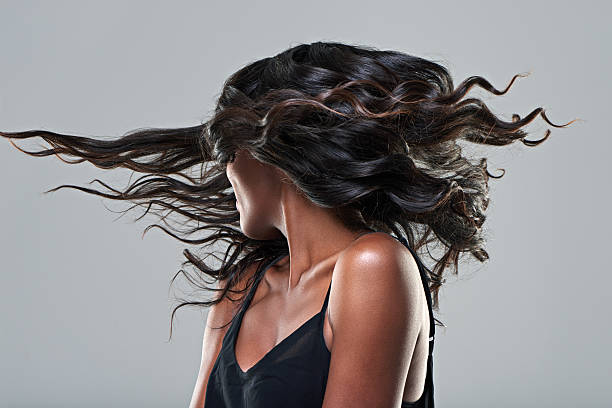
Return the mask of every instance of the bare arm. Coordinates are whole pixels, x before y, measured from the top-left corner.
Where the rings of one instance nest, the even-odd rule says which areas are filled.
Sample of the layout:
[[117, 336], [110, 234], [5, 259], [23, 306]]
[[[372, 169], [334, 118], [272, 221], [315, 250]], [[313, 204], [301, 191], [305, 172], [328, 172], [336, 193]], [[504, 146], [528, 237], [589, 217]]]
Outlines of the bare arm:
[[323, 408], [350, 407], [384, 408], [400, 406], [407, 374], [422, 321], [422, 286], [417, 264], [409, 251], [393, 238], [388, 237], [374, 247], [364, 240], [354, 246], [337, 260], [332, 283], [334, 294], [330, 299], [330, 322], [334, 333], [328, 380], [323, 403]]
[[[236, 312], [237, 304], [232, 302], [225, 298], [219, 303], [210, 307], [207, 317], [203, 338], [201, 362], [199, 371], [189, 407], [190, 408], [203, 408], [209, 377], [215, 362], [221, 349], [223, 338], [231, 325], [228, 325], [220, 329], [214, 329], [211, 327], [219, 327], [229, 322]], [[235, 287], [243, 289], [247, 279], [256, 271], [258, 263], [254, 263], [247, 268], [246, 272], [237, 286]], [[224, 287], [226, 281], [220, 281], [218, 288]]]
[[227, 322], [229, 317], [224, 309], [228, 309], [227, 305], [222, 304], [227, 301], [225, 299], [218, 304], [211, 306], [209, 310], [204, 331], [203, 340], [201, 362], [199, 371], [189, 408], [199, 408], [203, 407], [208, 380], [215, 361], [220, 351], [222, 340], [229, 326], [221, 329], [213, 329], [210, 327], [217, 327]]

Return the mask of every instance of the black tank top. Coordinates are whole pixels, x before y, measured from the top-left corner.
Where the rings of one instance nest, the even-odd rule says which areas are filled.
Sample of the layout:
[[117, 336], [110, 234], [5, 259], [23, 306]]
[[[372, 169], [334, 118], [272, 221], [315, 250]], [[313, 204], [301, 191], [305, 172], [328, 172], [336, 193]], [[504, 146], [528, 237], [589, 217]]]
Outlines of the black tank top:
[[[282, 255], [272, 260], [258, 276], [247, 294], [243, 305], [224, 336], [221, 349], [210, 374], [205, 397], [204, 408], [268, 408], [285, 407], [300, 408], [321, 408], [327, 383], [331, 354], [325, 343], [323, 333], [323, 324], [331, 286], [328, 290], [321, 310], [273, 348], [253, 366], [245, 372], [238, 366], [235, 356], [235, 343], [243, 316], [248, 307], [260, 281], [267, 269], [286, 255]], [[426, 378], [423, 393], [417, 401], [401, 403], [401, 408], [434, 408], [433, 365], [433, 352], [435, 328], [432, 310], [432, 301], [424, 266], [416, 254], [409, 246], [405, 239], [394, 237], [407, 247], [416, 259], [426, 295], [430, 318], [429, 347]]]

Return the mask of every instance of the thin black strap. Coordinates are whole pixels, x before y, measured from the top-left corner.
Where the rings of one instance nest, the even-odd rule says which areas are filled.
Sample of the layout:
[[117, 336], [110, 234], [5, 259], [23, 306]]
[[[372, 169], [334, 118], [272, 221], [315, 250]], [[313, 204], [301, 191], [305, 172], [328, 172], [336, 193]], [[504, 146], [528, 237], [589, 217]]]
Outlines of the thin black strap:
[[331, 281], [330, 279], [330, 284], [322, 307], [320, 313], [324, 313], [322, 312], [326, 309], [328, 302], [331, 290]]

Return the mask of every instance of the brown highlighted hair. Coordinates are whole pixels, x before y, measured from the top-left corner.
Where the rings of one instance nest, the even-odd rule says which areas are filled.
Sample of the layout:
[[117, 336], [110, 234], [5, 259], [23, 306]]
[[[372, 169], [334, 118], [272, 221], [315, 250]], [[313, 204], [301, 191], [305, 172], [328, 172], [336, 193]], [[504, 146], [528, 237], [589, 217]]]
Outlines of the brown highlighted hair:
[[[236, 292], [231, 289], [252, 262], [261, 262], [260, 267], [282, 254], [289, 254], [286, 239], [259, 241], [248, 238], [240, 231], [234, 193], [225, 173], [225, 165], [238, 149], [247, 149], [258, 160], [281, 168], [307, 197], [321, 207], [333, 208], [350, 229], [370, 228], [404, 237], [412, 248], [427, 254], [434, 262], [428, 272], [435, 310], [439, 310], [438, 292], [451, 265], [457, 275], [459, 254], [469, 253], [482, 262], [488, 259], [483, 231], [489, 200], [489, 180], [503, 177], [489, 174], [486, 157], [468, 158], [457, 141], [496, 146], [509, 145], [517, 141], [531, 148], [549, 139], [550, 129], [541, 139], [531, 140], [522, 128], [540, 116], [552, 127], [567, 127], [551, 123], [540, 106], [522, 118], [516, 113], [509, 122], [499, 118], [478, 98], [463, 98], [475, 85], [497, 95], [505, 94], [520, 74], [515, 75], [505, 89], [499, 90], [480, 76], [471, 76], [455, 87], [447, 69], [437, 63], [401, 52], [333, 42], [319, 42], [297, 45], [273, 56], [250, 63], [231, 75], [224, 83], [213, 114], [204, 124], [181, 128], [147, 128], [133, 130], [112, 141], [40, 130], [1, 133], [18, 149], [32, 156], [55, 156], [68, 163], [88, 162], [103, 169], [124, 167], [143, 174], [122, 191], [95, 179], [105, 190], [63, 184], [46, 192], [67, 188], [135, 204], [124, 211], [140, 206], [160, 217], [160, 223], [146, 226], [144, 233], [155, 226], [173, 237], [204, 252], [202, 256], [187, 248], [183, 251], [186, 259], [170, 283], [181, 275], [198, 291], [222, 292], [213, 299], [182, 300], [171, 313], [170, 334], [176, 310], [186, 305], [207, 307]], [[43, 138], [51, 147], [40, 151], [27, 151], [14, 144], [14, 139]], [[219, 254], [209, 249], [225, 242], [224, 249]], [[210, 265], [205, 260], [212, 255], [220, 265]], [[432, 254], [432, 248], [442, 249], [439, 259]], [[219, 289], [209, 285], [216, 281], [226, 282]]]

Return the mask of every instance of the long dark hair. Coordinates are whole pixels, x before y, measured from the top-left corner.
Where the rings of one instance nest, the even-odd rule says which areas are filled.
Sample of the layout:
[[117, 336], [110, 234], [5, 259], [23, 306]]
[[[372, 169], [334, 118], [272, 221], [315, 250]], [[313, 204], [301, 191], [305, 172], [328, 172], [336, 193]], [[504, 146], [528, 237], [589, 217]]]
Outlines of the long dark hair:
[[[516, 74], [502, 92], [478, 75], [467, 78], [455, 88], [448, 70], [437, 63], [401, 52], [332, 42], [317, 42], [297, 45], [274, 56], [252, 62], [231, 75], [224, 83], [213, 114], [204, 124], [181, 128], [148, 128], [132, 130], [116, 140], [102, 140], [41, 130], [0, 133], [10, 139], [43, 138], [52, 148], [34, 152], [18, 149], [32, 156], [56, 155], [67, 163], [89, 162], [103, 169], [122, 167], [145, 174], [120, 191], [96, 179], [107, 191], [65, 184], [47, 191], [70, 188], [116, 200], [128, 201], [143, 207], [159, 216], [163, 225], [148, 225], [145, 232], [156, 226], [178, 240], [205, 250], [218, 243], [228, 244], [219, 255], [210, 250], [200, 257], [188, 249], [183, 250], [186, 259], [169, 284], [182, 274], [197, 291], [221, 291], [213, 300], [182, 300], [170, 317], [170, 339], [175, 311], [186, 305], [209, 307], [230, 294], [245, 292], [266, 263], [288, 252], [286, 238], [261, 241], [248, 238], [240, 231], [234, 193], [224, 171], [238, 149], [246, 149], [258, 160], [281, 168], [307, 197], [319, 206], [334, 209], [349, 229], [369, 228], [403, 237], [416, 252], [424, 248], [435, 265], [427, 270], [434, 309], [439, 310], [438, 293], [449, 265], [457, 275], [459, 254], [467, 251], [482, 263], [490, 257], [484, 247], [483, 225], [489, 200], [488, 178], [502, 178], [488, 173], [486, 158], [471, 159], [463, 155], [459, 140], [485, 145], [503, 146], [518, 141], [531, 148], [549, 138], [550, 130], [539, 140], [528, 140], [522, 128], [540, 115], [551, 127], [567, 127], [551, 123], [540, 106], [521, 119], [516, 113], [509, 122], [500, 119], [478, 98], [461, 99], [476, 85], [496, 95], [504, 95], [520, 74]], [[248, 266], [259, 261], [258, 270], [243, 290], [233, 290]], [[218, 267], [210, 266], [204, 259], [211, 255], [221, 263]], [[443, 249], [438, 259], [431, 252], [432, 246]], [[223, 282], [218, 289], [209, 285], [216, 281]], [[170, 213], [179, 219], [171, 223]], [[191, 264], [193, 273], [183, 268]]]

